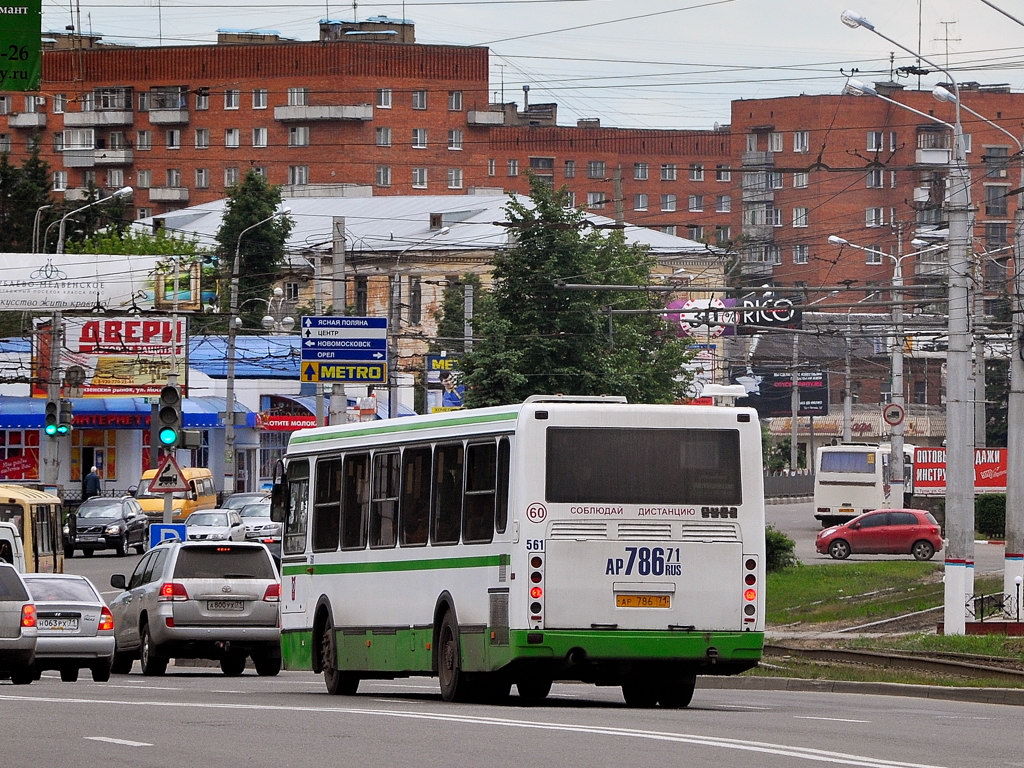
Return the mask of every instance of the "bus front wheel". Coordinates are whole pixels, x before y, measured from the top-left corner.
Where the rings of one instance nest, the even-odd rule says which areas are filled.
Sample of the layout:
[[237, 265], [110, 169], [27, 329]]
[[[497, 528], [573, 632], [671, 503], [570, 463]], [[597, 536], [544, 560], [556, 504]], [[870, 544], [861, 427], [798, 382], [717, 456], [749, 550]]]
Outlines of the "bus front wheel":
[[320, 660], [326, 688], [330, 695], [343, 695], [350, 696], [356, 694], [360, 679], [352, 673], [343, 672], [337, 669], [337, 657], [335, 641], [335, 634], [332, 619], [328, 616], [323, 627], [320, 642]]

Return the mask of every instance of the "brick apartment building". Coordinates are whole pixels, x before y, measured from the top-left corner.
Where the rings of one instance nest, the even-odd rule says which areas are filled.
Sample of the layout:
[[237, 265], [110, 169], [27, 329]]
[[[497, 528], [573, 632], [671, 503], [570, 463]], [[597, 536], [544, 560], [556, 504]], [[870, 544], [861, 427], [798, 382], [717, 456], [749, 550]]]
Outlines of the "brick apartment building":
[[[289, 194], [400, 195], [527, 191], [526, 170], [569, 188], [578, 206], [666, 233], [735, 247], [741, 258], [733, 275], [751, 286], [784, 286], [821, 310], [858, 311], [886, 301], [895, 257], [916, 251], [915, 236], [943, 240], [944, 169], [950, 158], [950, 131], [939, 123], [871, 96], [813, 95], [734, 101], [729, 124], [704, 131], [623, 129], [602, 126], [599, 119], [580, 120], [574, 127], [557, 125], [557, 104], [531, 104], [525, 89], [522, 105], [489, 101], [488, 49], [416, 44], [412, 23], [378, 17], [362, 22], [321, 22], [319, 41], [295, 42], [267, 33], [221, 33], [217, 45], [131, 48], [107, 46], [96, 38], [54, 34], [44, 55], [43, 88], [38, 94], [0, 94], [0, 146], [16, 164], [33, 137], [40, 137], [43, 158], [53, 167], [54, 192], [76, 201], [91, 184], [111, 190], [130, 184], [139, 218], [216, 200], [252, 166]], [[986, 313], [1004, 306], [1021, 158], [1016, 140], [965, 111], [961, 116], [968, 143], [976, 246]], [[961, 85], [963, 103], [1017, 135], [1024, 116], [1024, 94], [968, 83]], [[909, 296], [924, 297], [908, 314], [942, 308], [926, 305], [923, 285], [938, 295], [945, 278], [945, 252], [936, 250], [902, 262]], [[934, 100], [929, 92], [879, 84], [879, 93], [943, 122], [952, 122], [954, 106]], [[905, 395], [938, 405], [942, 397], [933, 360], [927, 373], [915, 374], [911, 359]], [[830, 234], [894, 258], [828, 244]], [[928, 343], [941, 348], [942, 339], [933, 332]]]

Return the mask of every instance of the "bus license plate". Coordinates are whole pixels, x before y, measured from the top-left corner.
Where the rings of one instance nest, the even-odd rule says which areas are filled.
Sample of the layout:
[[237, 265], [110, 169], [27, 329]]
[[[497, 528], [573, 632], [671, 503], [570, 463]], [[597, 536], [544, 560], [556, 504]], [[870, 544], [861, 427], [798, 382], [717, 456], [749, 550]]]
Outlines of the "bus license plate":
[[616, 594], [616, 606], [622, 608], [671, 608], [671, 596], [666, 594], [634, 594]]
[[38, 629], [52, 631], [77, 631], [79, 627], [78, 618], [49, 618], [41, 617], [37, 619]]
[[244, 607], [243, 601], [237, 600], [208, 600], [207, 603], [208, 610], [235, 611], [242, 611]]

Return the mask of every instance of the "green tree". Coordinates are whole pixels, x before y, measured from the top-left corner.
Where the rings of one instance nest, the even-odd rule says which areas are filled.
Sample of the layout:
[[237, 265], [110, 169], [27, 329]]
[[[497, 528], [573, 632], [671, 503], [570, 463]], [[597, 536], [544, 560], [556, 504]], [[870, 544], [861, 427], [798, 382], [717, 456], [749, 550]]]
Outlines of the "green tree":
[[[273, 217], [281, 203], [281, 191], [253, 169], [249, 169], [241, 182], [229, 189], [222, 223], [216, 237], [218, 245], [216, 251], [219, 267], [225, 287], [219, 292], [223, 311], [229, 309], [230, 282], [233, 277], [238, 281], [239, 316], [248, 324], [258, 324], [260, 318], [266, 314], [266, 306], [255, 302], [245, 303], [249, 298], [267, 299], [270, 295], [272, 286], [281, 270], [285, 254], [284, 245], [294, 223], [286, 216]], [[240, 266], [237, 277], [231, 275], [236, 248], [240, 255]], [[252, 229], [248, 229], [267, 219], [271, 219]]]
[[[474, 303], [474, 348], [463, 360], [467, 405], [474, 407], [519, 402], [531, 394], [546, 393], [623, 395], [634, 402], [672, 402], [683, 394], [689, 381], [682, 365], [689, 359], [688, 341], [677, 337], [657, 313], [663, 306], [658, 295], [639, 290], [564, 290], [558, 286], [562, 281], [598, 285], [647, 285], [652, 261], [645, 247], [628, 245], [621, 230], [606, 234], [588, 229], [584, 212], [569, 207], [568, 194], [532, 177], [530, 201], [512, 197], [506, 209], [509, 225], [517, 236], [517, 244], [495, 256], [492, 288]], [[611, 314], [608, 309], [640, 311], [636, 314]]]

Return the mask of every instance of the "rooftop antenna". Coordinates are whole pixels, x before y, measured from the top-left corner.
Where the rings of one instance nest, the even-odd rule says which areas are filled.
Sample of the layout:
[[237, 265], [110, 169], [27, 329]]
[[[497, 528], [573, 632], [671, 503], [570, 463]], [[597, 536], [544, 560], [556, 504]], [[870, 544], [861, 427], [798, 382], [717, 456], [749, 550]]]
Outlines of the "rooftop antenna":
[[961, 41], [961, 38], [950, 38], [949, 26], [959, 23], [953, 19], [952, 21], [940, 21], [939, 23], [943, 25], [945, 29], [945, 35], [943, 39], [945, 43], [946, 60], [945, 65], [947, 70], [949, 67], [949, 45], [950, 41], [957, 42]]

